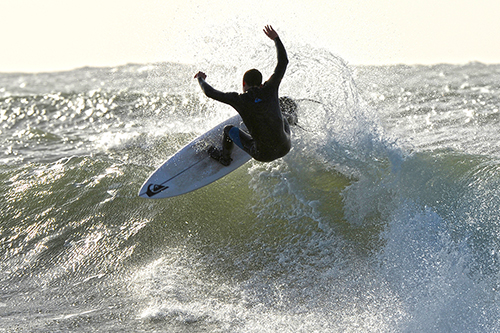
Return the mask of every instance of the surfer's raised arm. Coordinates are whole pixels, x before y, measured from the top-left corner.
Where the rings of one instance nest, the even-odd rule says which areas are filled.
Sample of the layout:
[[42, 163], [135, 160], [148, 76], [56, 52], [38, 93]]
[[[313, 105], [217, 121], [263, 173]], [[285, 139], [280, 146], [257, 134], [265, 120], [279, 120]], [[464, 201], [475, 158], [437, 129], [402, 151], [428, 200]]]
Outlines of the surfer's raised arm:
[[264, 29], [264, 33], [271, 39], [275, 42], [277, 53], [277, 58], [278, 62], [273, 74], [265, 84], [272, 84], [278, 87], [284, 75], [289, 61], [287, 55], [285, 48], [279, 37], [278, 33], [270, 25], [266, 25]]

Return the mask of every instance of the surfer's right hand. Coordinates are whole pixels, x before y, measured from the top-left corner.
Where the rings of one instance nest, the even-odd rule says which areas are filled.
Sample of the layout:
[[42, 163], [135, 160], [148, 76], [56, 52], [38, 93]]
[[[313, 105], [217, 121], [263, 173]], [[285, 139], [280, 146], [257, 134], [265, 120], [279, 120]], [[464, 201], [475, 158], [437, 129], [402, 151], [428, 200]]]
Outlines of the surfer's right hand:
[[206, 79], [207, 75], [206, 77], [206, 74], [200, 71], [194, 76], [195, 79], [198, 78]]

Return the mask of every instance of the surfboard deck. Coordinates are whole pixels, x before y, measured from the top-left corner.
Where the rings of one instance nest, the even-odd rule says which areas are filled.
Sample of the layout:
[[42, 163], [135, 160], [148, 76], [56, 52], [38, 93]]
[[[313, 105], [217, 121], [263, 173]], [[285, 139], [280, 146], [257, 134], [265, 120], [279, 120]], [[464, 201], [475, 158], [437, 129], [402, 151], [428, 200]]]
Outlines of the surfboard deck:
[[221, 178], [240, 167], [251, 159], [251, 156], [235, 145], [231, 155], [232, 161], [229, 166], [224, 166], [217, 161], [211, 158], [208, 154], [208, 148], [211, 146], [220, 147], [223, 135], [223, 130], [226, 125], [234, 125], [246, 130], [246, 128], [240, 116], [236, 115], [219, 124], [204, 134], [193, 140], [171, 157], [165, 163], [158, 167], [144, 183], [139, 192], [139, 196], [148, 199], [159, 199], [177, 196], [193, 191], [209, 184]]

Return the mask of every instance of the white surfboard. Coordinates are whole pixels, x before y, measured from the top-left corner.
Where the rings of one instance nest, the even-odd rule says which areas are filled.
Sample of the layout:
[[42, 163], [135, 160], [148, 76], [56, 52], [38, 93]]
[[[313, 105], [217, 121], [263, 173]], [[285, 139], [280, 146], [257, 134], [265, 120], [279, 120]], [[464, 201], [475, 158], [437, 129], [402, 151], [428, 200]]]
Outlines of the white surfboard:
[[233, 125], [246, 130], [240, 116], [236, 115], [221, 123], [185, 146], [158, 168], [144, 183], [139, 192], [140, 197], [151, 199], [158, 199], [176, 196], [193, 191], [209, 184], [223, 177], [229, 173], [235, 170], [250, 160], [251, 156], [235, 145], [231, 155], [232, 161], [229, 166], [224, 166], [209, 156], [207, 151], [210, 146], [220, 147], [223, 135], [223, 130], [226, 125]]

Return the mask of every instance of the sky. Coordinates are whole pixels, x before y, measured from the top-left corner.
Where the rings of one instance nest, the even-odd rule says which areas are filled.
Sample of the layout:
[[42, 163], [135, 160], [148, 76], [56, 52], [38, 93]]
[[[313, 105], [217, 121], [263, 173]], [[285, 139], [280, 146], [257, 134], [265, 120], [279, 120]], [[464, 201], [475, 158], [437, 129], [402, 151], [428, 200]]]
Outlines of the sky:
[[266, 23], [273, 25], [286, 45], [287, 40], [327, 49], [352, 65], [425, 64], [447, 63], [460, 64], [476, 61], [487, 63], [500, 63], [500, 43], [497, 35], [500, 31], [500, 0], [289, 0], [285, 1], [269, 0], [162, 0], [0, 0], [0, 28], [2, 39], [0, 49], [0, 72], [36, 72], [66, 70], [87, 66], [115, 66], [131, 63], [149, 63], [163, 61], [190, 63], [196, 61], [196, 48], [201, 41], [211, 42], [206, 36], [214, 25], [230, 27], [235, 20], [256, 27], [256, 37]]

